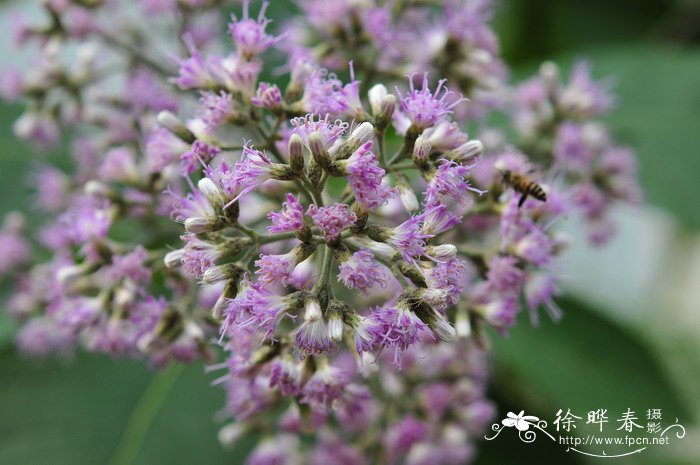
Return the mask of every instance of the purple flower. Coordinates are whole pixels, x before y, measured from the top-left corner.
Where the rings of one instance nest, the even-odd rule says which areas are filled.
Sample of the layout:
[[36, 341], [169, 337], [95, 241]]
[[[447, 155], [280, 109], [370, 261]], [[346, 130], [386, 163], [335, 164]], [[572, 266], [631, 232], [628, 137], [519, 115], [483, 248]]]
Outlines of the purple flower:
[[447, 115], [451, 114], [453, 108], [466, 99], [455, 94], [443, 86], [447, 79], [441, 79], [433, 93], [428, 87], [428, 73], [426, 72], [423, 77], [422, 89], [416, 90], [414, 86], [414, 75], [408, 76], [410, 90], [404, 97], [397, 88], [397, 92], [401, 100], [401, 108], [406, 116], [417, 129], [424, 129], [434, 126], [443, 118]]
[[517, 295], [520, 291], [525, 282], [526, 275], [524, 271], [518, 267], [518, 261], [515, 257], [507, 256], [493, 256], [488, 261], [488, 265], [487, 280], [489, 288], [495, 292], [510, 296]]
[[214, 145], [207, 144], [206, 142], [199, 140], [195, 140], [192, 145], [190, 150], [182, 154], [180, 161], [180, 165], [182, 170], [185, 175], [190, 175], [201, 166], [211, 161], [215, 157], [221, 153], [221, 149]]
[[417, 215], [411, 217], [400, 225], [394, 228], [389, 230], [386, 242], [391, 245], [399, 251], [405, 260], [411, 263], [415, 263], [415, 258], [424, 255], [425, 251], [425, 240], [434, 236], [422, 232], [421, 225], [424, 219], [424, 215]]
[[425, 273], [427, 282], [430, 288], [440, 290], [446, 293], [443, 302], [435, 302], [435, 307], [442, 310], [449, 306], [455, 305], [458, 301], [466, 283], [465, 275], [468, 267], [464, 261], [457, 259], [453, 259], [443, 262], [439, 262], [431, 269]]
[[30, 248], [29, 244], [24, 237], [24, 218], [17, 213], [8, 215], [0, 232], [0, 278], [28, 260], [30, 253]]
[[424, 233], [434, 236], [451, 229], [462, 222], [462, 218], [459, 216], [451, 212], [448, 205], [442, 204], [437, 204], [437, 205], [427, 208], [423, 214], [423, 224], [420, 230]]
[[590, 170], [590, 165], [594, 156], [594, 152], [587, 145], [584, 139], [583, 128], [578, 124], [571, 122], [565, 122], [559, 126], [556, 135], [555, 144], [553, 150], [554, 157], [558, 165], [566, 169], [578, 171], [586, 171]]
[[331, 154], [335, 153], [335, 150], [341, 141], [341, 137], [348, 127], [348, 124], [338, 120], [331, 122], [328, 114], [322, 119], [315, 120], [313, 114], [309, 114], [303, 117], [298, 117], [291, 120], [291, 124], [295, 127], [291, 132], [299, 136], [307, 150], [311, 151], [309, 144], [309, 136], [314, 133], [319, 133], [323, 142], [323, 148]]
[[335, 344], [331, 338], [330, 331], [321, 311], [319, 304], [316, 300], [311, 299], [306, 301], [305, 306], [304, 322], [297, 328], [295, 338], [295, 344], [304, 355], [317, 355], [334, 351], [336, 348]]
[[454, 201], [464, 209], [470, 208], [472, 202], [468, 192], [475, 192], [481, 195], [482, 191], [471, 186], [465, 179], [473, 165], [465, 166], [449, 160], [443, 160], [434, 175], [425, 193], [425, 200], [426, 206], [431, 207], [450, 200]]
[[231, 178], [231, 183], [235, 186], [238, 192], [232, 200], [233, 201], [237, 200], [244, 195], [256, 189], [259, 185], [272, 178], [272, 172], [273, 164], [264, 153], [248, 146], [244, 146], [242, 159], [235, 164]]
[[301, 390], [301, 374], [296, 362], [293, 359], [276, 359], [272, 364], [270, 375], [270, 387], [277, 387], [282, 395], [287, 396], [295, 396], [299, 394]]
[[277, 255], [265, 255], [261, 254], [259, 259], [255, 262], [255, 266], [259, 268], [256, 272], [259, 278], [260, 282], [267, 284], [275, 282], [281, 282], [286, 283], [290, 275], [298, 263], [298, 259], [296, 249], [285, 254]]
[[311, 112], [323, 117], [329, 114], [334, 115], [341, 115], [347, 108], [342, 83], [333, 75], [329, 75], [328, 71], [322, 68], [315, 68], [310, 73], [305, 80], [303, 93], [300, 103], [305, 111]]
[[267, 439], [260, 442], [247, 458], [246, 465], [294, 465], [300, 462], [296, 459], [296, 450], [298, 446], [298, 441], [296, 437], [289, 435], [279, 435], [276, 437]]
[[303, 215], [303, 207], [293, 195], [288, 193], [286, 196], [287, 201], [283, 203], [283, 210], [279, 212], [269, 212], [268, 217], [272, 223], [272, 226], [267, 226], [268, 232], [277, 233], [298, 231], [304, 226]]
[[56, 323], [54, 319], [46, 317], [41, 317], [32, 319], [19, 329], [16, 339], [18, 350], [21, 354], [35, 358], [42, 358], [59, 355], [65, 357], [69, 357], [72, 353], [74, 348], [77, 343], [77, 338], [74, 332]]
[[145, 148], [147, 163], [150, 171], [155, 173], [161, 171], [170, 164], [180, 159], [183, 154], [188, 150], [189, 146], [165, 128], [157, 127], [150, 132], [146, 138], [146, 144]]
[[591, 117], [599, 115], [612, 107], [614, 100], [608, 89], [610, 86], [608, 82], [594, 82], [591, 76], [591, 66], [586, 62], [579, 62], [574, 65], [568, 85], [562, 90], [559, 96], [559, 103], [563, 110], [572, 113], [577, 117]]
[[138, 284], [146, 284], [150, 282], [152, 274], [151, 269], [146, 266], [148, 258], [148, 252], [144, 247], [139, 245], [132, 251], [125, 255], [116, 255], [112, 257], [112, 265], [108, 268], [107, 275], [113, 280], [126, 279]]
[[233, 99], [232, 95], [226, 92], [222, 91], [220, 93], [210, 92], [202, 92], [199, 102], [198, 117], [205, 123], [207, 132], [212, 132], [217, 128], [224, 124], [234, 114]]
[[226, 252], [225, 248], [218, 244], [200, 239], [194, 234], [188, 234], [181, 237], [186, 242], [181, 259], [185, 272], [196, 277], [201, 278], [207, 270], [214, 266], [216, 261], [223, 257]]
[[494, 297], [494, 299], [487, 302], [482, 309], [482, 315], [489, 324], [500, 330], [504, 330], [514, 325], [516, 321], [517, 314], [519, 310], [517, 299], [514, 297]]
[[560, 320], [563, 314], [562, 310], [559, 307], [554, 301], [554, 296], [558, 295], [560, 292], [556, 284], [556, 279], [550, 274], [537, 272], [539, 273], [529, 273], [528, 279], [524, 287], [525, 300], [530, 310], [531, 319], [534, 325], [538, 324], [537, 307], [544, 306], [547, 312], [554, 321]]
[[205, 59], [197, 48], [193, 38], [190, 34], [185, 34], [182, 38], [190, 54], [190, 58], [184, 59], [176, 57], [171, 57], [179, 66], [179, 76], [172, 81], [182, 89], [210, 89], [215, 87], [217, 83], [215, 78], [212, 72], [214, 67], [212, 66], [211, 59]]
[[317, 370], [303, 387], [302, 397], [301, 402], [309, 405], [314, 409], [324, 409], [332, 405], [333, 402], [341, 397], [346, 386], [349, 381], [345, 372], [339, 368], [328, 365]]
[[323, 232], [327, 239], [332, 240], [338, 238], [342, 231], [353, 225], [357, 219], [357, 215], [350, 209], [348, 205], [338, 203], [331, 206], [323, 207], [318, 207], [312, 204], [308, 209], [307, 213], [312, 219], [317, 227]]
[[232, 15], [232, 21], [229, 25], [229, 31], [239, 53], [247, 59], [257, 56], [282, 39], [282, 36], [276, 37], [266, 34], [265, 30], [270, 21], [269, 19], [265, 18], [265, 12], [269, 4], [267, 1], [263, 2], [257, 20], [250, 18], [249, 13], [250, 0], [244, 0], [243, 5], [243, 17], [239, 20], [236, 16]]
[[362, 211], [370, 211], [384, 204], [391, 198], [396, 195], [397, 190], [381, 183], [385, 174], [385, 170], [379, 166], [376, 157], [372, 151], [372, 141], [368, 141], [358, 148], [347, 160], [343, 160], [336, 162], [346, 174], [346, 176], [354, 193], [359, 206]]
[[388, 428], [383, 438], [383, 443], [391, 460], [395, 461], [409, 452], [414, 444], [418, 443], [428, 438], [429, 429], [427, 424], [418, 420], [410, 415], [406, 415]]
[[117, 147], [107, 151], [104, 155], [104, 160], [101, 165], [98, 173], [99, 177], [106, 181], [122, 181], [126, 182], [139, 180], [140, 174], [135, 158], [134, 152], [129, 147]]
[[339, 268], [339, 278], [348, 288], [360, 290], [365, 296], [369, 295], [370, 290], [375, 284], [379, 284], [383, 288], [387, 286], [389, 276], [384, 266], [375, 261], [371, 252], [365, 249], [361, 249], [353, 254], [350, 258], [340, 263]]
[[420, 318], [403, 303], [393, 307], [380, 307], [372, 309], [365, 323], [365, 327], [371, 337], [371, 343], [362, 349], [366, 351], [375, 349], [394, 348], [394, 363], [400, 366], [403, 353], [420, 341], [421, 334], [433, 335], [428, 326]]
[[250, 293], [248, 297], [252, 303], [250, 312], [251, 314], [250, 320], [242, 325], [252, 324], [256, 328], [263, 333], [265, 339], [275, 340], [274, 335], [278, 325], [285, 316], [289, 316], [288, 311], [289, 307], [285, 299], [269, 292], [263, 289], [256, 289]]
[[251, 98], [251, 103], [255, 106], [269, 109], [270, 110], [279, 110], [283, 102], [281, 91], [277, 85], [271, 85], [262, 81], [257, 88], [256, 96]]

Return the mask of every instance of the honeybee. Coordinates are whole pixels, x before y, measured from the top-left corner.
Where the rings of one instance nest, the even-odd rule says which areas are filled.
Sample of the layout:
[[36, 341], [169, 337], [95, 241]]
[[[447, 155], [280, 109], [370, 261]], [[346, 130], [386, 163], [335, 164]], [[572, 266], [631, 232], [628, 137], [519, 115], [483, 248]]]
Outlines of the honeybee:
[[498, 169], [502, 177], [503, 184], [512, 187], [515, 191], [520, 193], [521, 197], [518, 204], [519, 209], [524, 203], [528, 196], [532, 197], [543, 202], [546, 202], [547, 196], [545, 190], [540, 185], [533, 181], [525, 174], [515, 172], [505, 169]]

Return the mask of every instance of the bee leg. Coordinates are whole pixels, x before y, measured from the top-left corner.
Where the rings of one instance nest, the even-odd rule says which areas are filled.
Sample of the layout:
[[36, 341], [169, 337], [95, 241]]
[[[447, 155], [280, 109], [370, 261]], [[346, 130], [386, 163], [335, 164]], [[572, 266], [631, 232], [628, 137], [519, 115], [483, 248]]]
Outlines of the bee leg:
[[528, 196], [528, 193], [526, 192], [522, 194], [518, 204], [518, 208], [521, 208]]

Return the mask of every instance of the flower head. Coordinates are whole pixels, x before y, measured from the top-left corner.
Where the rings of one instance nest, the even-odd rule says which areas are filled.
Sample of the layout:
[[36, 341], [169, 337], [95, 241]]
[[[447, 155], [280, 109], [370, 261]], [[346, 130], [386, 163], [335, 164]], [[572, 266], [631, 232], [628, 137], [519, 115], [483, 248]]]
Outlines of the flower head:
[[452, 109], [465, 100], [464, 98], [455, 94], [444, 87], [445, 79], [439, 81], [437, 86], [434, 92], [429, 89], [428, 78], [428, 73], [426, 72], [423, 77], [422, 87], [419, 89], [414, 88], [414, 75], [408, 76], [409, 80], [409, 91], [405, 96], [397, 89], [401, 102], [401, 108], [404, 114], [416, 128], [423, 129], [434, 126], [448, 115], [452, 113]]

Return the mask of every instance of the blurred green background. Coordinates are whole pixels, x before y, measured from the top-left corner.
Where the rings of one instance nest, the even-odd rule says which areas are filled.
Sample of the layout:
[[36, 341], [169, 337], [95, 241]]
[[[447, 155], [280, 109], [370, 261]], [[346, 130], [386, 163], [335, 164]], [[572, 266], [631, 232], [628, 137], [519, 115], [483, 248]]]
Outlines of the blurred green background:
[[[565, 226], [578, 241], [567, 259], [566, 297], [559, 302], [567, 316], [557, 325], [545, 320], [540, 328], [532, 328], [525, 316], [507, 338], [494, 338], [494, 378], [491, 396], [499, 402], [499, 415], [522, 410], [550, 421], [561, 407], [583, 416], [590, 410], [607, 407], [612, 421], [629, 407], [642, 416], [647, 409], [662, 408], [666, 425], [677, 419], [686, 426], [687, 436], [628, 459], [589, 459], [543, 442], [526, 445], [507, 433], [492, 442], [481, 441], [477, 464], [545, 463], [700, 464], [700, 388], [700, 152], [700, 2], [661, 0], [503, 0], [495, 21], [507, 61], [512, 64], [515, 78], [530, 74], [542, 60], [553, 59], [565, 67], [578, 57], [591, 58], [596, 76], [615, 75], [620, 103], [608, 121], [619, 140], [637, 147], [641, 163], [640, 174], [649, 205], [635, 210], [621, 209], [617, 240], [602, 250], [590, 251], [574, 222]], [[0, 465], [89, 465], [109, 463], [130, 418], [144, 430], [133, 464], [240, 464], [247, 445], [228, 451], [218, 445], [216, 412], [223, 406], [223, 392], [208, 385], [217, 374], [205, 374], [202, 365], [189, 366], [175, 382], [172, 372], [155, 376], [139, 363], [80, 354], [72, 363], [49, 361], [40, 364], [19, 359], [12, 345], [14, 327], [4, 314], [0, 313]], [[31, 196], [23, 177], [37, 160], [28, 147], [15, 140], [10, 129], [21, 108], [0, 105], [0, 213], [31, 206]], [[151, 424], [132, 416], [141, 400], [165, 392], [168, 396]], [[272, 15], [280, 20], [289, 9], [289, 1], [273, 1]], [[4, 1], [0, 6], [0, 19], [6, 27], [14, 5]], [[8, 43], [2, 44], [2, 68], [14, 59]]]

